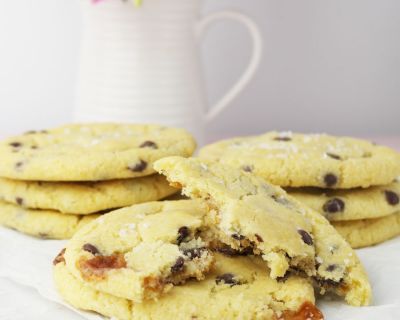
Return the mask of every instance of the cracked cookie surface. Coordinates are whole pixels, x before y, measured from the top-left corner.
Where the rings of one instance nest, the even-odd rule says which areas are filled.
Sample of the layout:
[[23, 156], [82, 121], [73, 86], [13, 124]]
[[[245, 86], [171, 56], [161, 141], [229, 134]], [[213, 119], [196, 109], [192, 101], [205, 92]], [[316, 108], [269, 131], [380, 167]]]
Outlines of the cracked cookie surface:
[[21, 180], [52, 181], [88, 181], [109, 180], [145, 176], [155, 173], [151, 165], [154, 161], [163, 157], [172, 155], [189, 156], [193, 153], [196, 145], [191, 135], [186, 130], [154, 125], [124, 124], [100, 123], [96, 124], [74, 124], [62, 126], [54, 129], [29, 133], [9, 138], [0, 143], [0, 152], [2, 160], [0, 164], [0, 177]]
[[365, 140], [343, 137], [337, 137], [320, 134], [297, 134], [289, 132], [269, 132], [258, 136], [242, 137], [220, 141], [200, 149], [200, 158], [210, 158], [246, 171], [251, 171], [272, 183], [284, 187], [305, 187], [305, 186], [340, 189], [346, 188], [367, 187], [374, 185], [385, 185], [391, 183], [400, 173], [400, 155], [395, 151], [387, 147], [375, 145]]
[[65, 259], [68, 268], [73, 275], [89, 286], [97, 290], [140, 303], [144, 300], [156, 299], [161, 295], [190, 278], [203, 279], [206, 272], [212, 267], [214, 259], [212, 254], [200, 236], [205, 210], [204, 205], [199, 201], [184, 200], [176, 201], [150, 202], [129, 207], [111, 212], [83, 228], [71, 239], [66, 248]]
[[261, 255], [271, 269], [271, 278], [284, 277], [293, 272], [299, 272], [313, 278], [323, 293], [327, 291], [332, 291], [341, 296], [351, 305], [369, 305], [371, 298], [371, 289], [368, 279], [361, 263], [353, 250], [322, 215], [305, 206], [287, 194], [283, 189], [269, 184], [256, 175], [215, 162], [195, 158], [169, 157], [157, 161], [154, 166], [157, 171], [165, 175], [172, 184], [182, 188], [184, 194], [193, 198], [200, 198], [208, 203], [208, 223], [216, 237], [232, 249], [241, 253], [249, 248], [251, 253]]

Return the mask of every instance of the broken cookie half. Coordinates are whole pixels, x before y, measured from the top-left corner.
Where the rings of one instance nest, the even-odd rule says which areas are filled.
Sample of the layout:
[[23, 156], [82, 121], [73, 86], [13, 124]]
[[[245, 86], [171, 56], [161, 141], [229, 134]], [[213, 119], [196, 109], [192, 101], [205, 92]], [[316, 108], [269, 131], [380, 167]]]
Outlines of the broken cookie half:
[[77, 308], [96, 312], [111, 318], [117, 318], [121, 320], [137, 320], [150, 319], [157, 320], [200, 319], [204, 320], [219, 319], [254, 319], [277, 320], [324, 320], [323, 314], [316, 308], [313, 288], [308, 280], [298, 276], [290, 276], [285, 282], [272, 279], [265, 270], [265, 263], [260, 257], [229, 257], [216, 253], [214, 266], [202, 281], [190, 280], [180, 286], [176, 286], [155, 300], [147, 300], [142, 303], [134, 303], [130, 300], [106, 293], [89, 286], [70, 271], [65, 264], [64, 253], [60, 254], [54, 262], [54, 279], [57, 290], [68, 303]]
[[312, 278], [322, 293], [331, 292], [343, 296], [348, 303], [356, 306], [369, 304], [371, 299], [371, 288], [365, 272], [355, 253], [324, 217], [293, 199], [281, 188], [268, 184], [261, 178], [249, 173], [210, 161], [201, 160], [196, 158], [168, 157], [158, 161], [153, 165], [157, 171], [165, 175], [172, 185], [181, 188], [186, 196], [203, 199], [208, 205], [205, 221], [208, 227], [208, 233], [203, 237], [210, 242], [213, 238], [217, 250], [243, 255], [248, 254], [261, 255], [271, 270], [270, 277], [284, 280], [291, 274], [298, 274]]
[[64, 255], [67, 268], [71, 274], [88, 286], [105, 293], [131, 300], [137, 303], [150, 299], [156, 299], [162, 294], [171, 290], [173, 286], [183, 284], [187, 279], [194, 278], [198, 280], [203, 279], [214, 263], [214, 257], [206, 245], [200, 234], [204, 216], [206, 211], [201, 201], [182, 200], [178, 201], [151, 202], [137, 205], [123, 209], [117, 210], [98, 219], [80, 230], [71, 240], [68, 244]]

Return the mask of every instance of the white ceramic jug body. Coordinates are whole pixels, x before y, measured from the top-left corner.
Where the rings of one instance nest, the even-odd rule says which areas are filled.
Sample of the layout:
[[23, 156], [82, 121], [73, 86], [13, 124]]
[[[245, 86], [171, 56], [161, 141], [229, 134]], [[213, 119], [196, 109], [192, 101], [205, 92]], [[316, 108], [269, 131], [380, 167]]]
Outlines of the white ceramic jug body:
[[[200, 144], [204, 141], [205, 123], [228, 105], [231, 101], [244, 87], [256, 70], [261, 54], [261, 38], [257, 29], [252, 21], [241, 13], [233, 12], [219, 12], [201, 19], [200, 15], [202, 0], [144, 0], [142, 7], [135, 7], [130, 1], [114, 0], [105, 0], [95, 4], [88, 0], [81, 0], [83, 19], [83, 32], [77, 101], [75, 112], [75, 120], [80, 122], [97, 121], [115, 121], [145, 123], [156, 123], [186, 128], [195, 135]], [[217, 20], [226, 18], [234, 19], [245, 24], [253, 39], [253, 54], [252, 59], [244, 74], [228, 94], [224, 96], [214, 108], [207, 108], [200, 60], [199, 45], [200, 36], [209, 24]]]

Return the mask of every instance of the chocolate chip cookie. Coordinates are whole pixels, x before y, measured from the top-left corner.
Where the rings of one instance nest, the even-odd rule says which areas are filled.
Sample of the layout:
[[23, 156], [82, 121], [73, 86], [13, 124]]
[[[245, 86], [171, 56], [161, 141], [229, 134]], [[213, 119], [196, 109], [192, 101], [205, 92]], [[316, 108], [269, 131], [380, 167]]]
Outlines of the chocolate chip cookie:
[[11, 228], [23, 233], [45, 239], [68, 239], [72, 237], [75, 232], [99, 216], [96, 214], [82, 216], [74, 214], [65, 214], [51, 210], [38, 210], [23, 208], [17, 205], [11, 204], [0, 200], [0, 225]]
[[392, 149], [374, 144], [370, 142], [358, 139], [343, 137], [336, 137], [323, 134], [294, 134], [290, 132], [270, 132], [257, 136], [243, 137], [221, 141], [204, 147], [200, 152], [200, 158], [210, 158], [246, 171], [255, 173], [271, 183], [284, 187], [303, 187], [307, 186], [325, 188], [342, 189], [362, 187], [364, 188], [375, 185], [388, 185], [400, 174], [400, 155]]
[[45, 131], [29, 132], [25, 134], [9, 138], [0, 143], [0, 153], [2, 161], [0, 163], [0, 177], [21, 180], [52, 181], [93, 181], [130, 178], [150, 175], [154, 173], [152, 163], [156, 160], [166, 156], [173, 155], [190, 156], [195, 148], [195, 141], [186, 130], [153, 125], [125, 124], [112, 124], [100, 123], [98, 124], [72, 124]]
[[291, 188], [287, 190], [289, 194], [308, 206], [324, 215], [329, 221], [342, 221], [366, 219], [384, 217], [392, 214], [400, 210], [400, 182], [396, 181], [388, 185], [371, 187], [364, 189], [360, 188], [344, 190], [336, 190], [309, 188]]
[[0, 178], [0, 198], [8, 202], [13, 203], [26, 208], [55, 210], [63, 213], [84, 215], [111, 209], [128, 206], [135, 204], [162, 199], [175, 193], [176, 189], [170, 187], [164, 176], [157, 175], [137, 178], [94, 182], [52, 182], [30, 181], [13, 180]]
[[375, 245], [400, 235], [400, 211], [389, 215], [377, 218], [347, 221], [343, 221], [331, 222], [336, 229], [347, 241], [353, 248], [360, 248]]
[[140, 303], [144, 300], [155, 299], [190, 278], [201, 280], [213, 265], [214, 258], [207, 245], [201, 236], [201, 230], [204, 225], [203, 219], [206, 211], [204, 205], [199, 201], [183, 200], [179, 201], [150, 202], [114, 211], [103, 216], [83, 228], [71, 239], [66, 248], [65, 257], [66, 264], [70, 272], [82, 282], [99, 291]]
[[230, 248], [240, 253], [250, 253], [263, 257], [271, 270], [271, 278], [285, 277], [292, 272], [299, 272], [315, 280], [322, 292], [331, 291], [345, 298], [350, 305], [369, 305], [371, 298], [371, 288], [363, 267], [353, 250], [322, 215], [305, 206], [286, 194], [283, 189], [269, 184], [263, 179], [251, 173], [214, 162], [195, 158], [169, 157], [158, 161], [153, 165], [157, 171], [165, 175], [174, 186], [181, 187], [184, 194], [190, 197], [203, 199], [208, 205], [207, 221], [212, 235]]

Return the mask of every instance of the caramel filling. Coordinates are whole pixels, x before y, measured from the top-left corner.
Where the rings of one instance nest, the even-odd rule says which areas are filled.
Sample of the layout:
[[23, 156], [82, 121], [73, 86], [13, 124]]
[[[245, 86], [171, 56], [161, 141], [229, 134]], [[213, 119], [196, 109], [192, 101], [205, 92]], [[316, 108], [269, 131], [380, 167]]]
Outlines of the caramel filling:
[[144, 283], [143, 283], [146, 290], [147, 291], [155, 292], [159, 292], [163, 291], [164, 288], [166, 283], [160, 278], [158, 278], [148, 277], [144, 279]]
[[276, 320], [324, 320], [324, 317], [322, 313], [313, 303], [309, 302], [304, 302], [301, 306], [297, 311], [287, 311], [283, 312], [281, 316], [276, 318]]
[[112, 269], [119, 269], [126, 268], [127, 265], [123, 254], [114, 254], [109, 256], [104, 256], [98, 255], [90, 259], [82, 258], [78, 261], [78, 267], [84, 279], [88, 280], [101, 279], [106, 278], [106, 272]]

